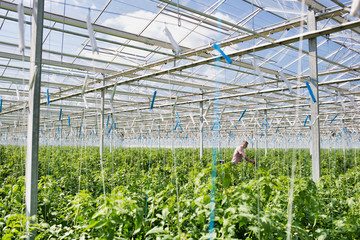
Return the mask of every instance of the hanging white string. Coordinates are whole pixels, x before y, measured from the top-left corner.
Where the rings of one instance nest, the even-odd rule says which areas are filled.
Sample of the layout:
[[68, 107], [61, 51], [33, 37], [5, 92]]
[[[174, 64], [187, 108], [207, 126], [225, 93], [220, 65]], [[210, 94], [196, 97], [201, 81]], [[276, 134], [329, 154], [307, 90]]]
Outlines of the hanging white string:
[[347, 97], [352, 103], [356, 111], [357, 109], [358, 111], [358, 105], [357, 104], [351, 96], [347, 96]]
[[17, 101], [20, 101], [20, 94], [18, 89], [18, 85], [16, 83], [15, 87], [16, 89]]
[[290, 92], [290, 94], [294, 94], [293, 90], [292, 89], [291, 84], [288, 80], [285, 75], [282, 71], [279, 71], [279, 74], [281, 78], [287, 86]]
[[87, 85], [88, 77], [89, 77], [87, 73], [85, 76], [85, 77], [82, 89], [82, 95], [84, 95]]
[[84, 103], [86, 109], [88, 109], [88, 105], [85, 95], [83, 95], [83, 99]]
[[96, 41], [94, 34], [93, 27], [91, 21], [90, 14], [90, 10], [89, 8], [89, 12], [87, 16], [87, 27], [90, 40], [91, 44], [92, 51], [94, 54], [95, 50], [98, 54], [99, 52]]
[[352, 16], [358, 15], [357, 14], [360, 8], [360, 0], [353, 0], [352, 3], [350, 13], [351, 17]]
[[115, 115], [115, 111], [113, 105], [113, 103], [110, 99], [109, 103], [112, 115], [113, 119]]
[[265, 84], [266, 82], [261, 71], [260, 71], [259, 67], [256, 62], [254, 58], [253, 66], [255, 70], [261, 81]]
[[24, 9], [22, 1], [19, 5], [18, 3], [18, 10], [17, 8], [18, 14], [18, 23], [19, 37], [19, 41], [18, 46], [21, 53], [24, 54], [24, 50], [25, 46], [24, 44], [25, 40], [24, 33]]
[[177, 57], [179, 55], [183, 52], [182, 51], [180, 47], [176, 41], [174, 39], [172, 35], [166, 26], [164, 28], [164, 32], [168, 38], [173, 48], [173, 51]]
[[113, 90], [110, 100], [112, 103], [113, 101], [114, 97], [116, 93], [117, 83], [117, 82], [116, 80]]
[[[293, 215], [293, 206], [294, 194], [295, 174], [295, 170], [296, 166], [295, 161], [295, 151], [293, 151], [293, 157], [291, 167], [291, 177], [289, 194], [288, 209], [287, 213], [288, 215], [288, 220], [286, 226], [287, 231], [286, 229], [287, 240], [291, 240], [292, 236], [291, 231], [292, 227]], [[302, 56], [303, 42], [303, 37], [302, 37], [300, 37], [299, 42], [299, 49], [298, 54], [299, 56], [297, 74], [297, 92], [296, 105], [298, 106], [299, 102], [300, 90], [300, 83], [301, 85], [300, 77], [302, 65], [302, 62], [300, 56]], [[304, 22], [306, 21], [305, 16], [305, 0], [301, 0], [301, 18], [299, 33], [302, 36], [302, 34], [304, 30]], [[300, 116], [299, 115], [299, 110], [297, 106], [296, 108], [296, 117]], [[295, 121], [296, 123], [296, 118]], [[311, 148], [311, 143], [310, 146]]]
[[84, 94], [86, 90], [87, 86], [88, 77], [89, 77], [87, 73], [85, 76], [85, 77], [82, 89], [82, 93], [84, 104], [86, 109], [88, 108], [88, 104], [86, 98]]
[[339, 91], [338, 92], [338, 99], [340, 102], [344, 112], [346, 111], [345, 105], [342, 97]]

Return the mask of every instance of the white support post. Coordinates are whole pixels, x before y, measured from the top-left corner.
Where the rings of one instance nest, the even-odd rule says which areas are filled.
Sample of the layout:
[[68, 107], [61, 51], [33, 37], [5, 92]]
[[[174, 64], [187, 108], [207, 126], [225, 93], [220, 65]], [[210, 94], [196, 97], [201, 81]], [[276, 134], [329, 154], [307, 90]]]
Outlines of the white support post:
[[[104, 100], [105, 91], [103, 88], [101, 91], [101, 107], [100, 124], [100, 161], [103, 162], [104, 146], [104, 106], [105, 98]], [[105, 81], [103, 81], [103, 86], [105, 85]]]
[[[265, 155], [267, 155], [268, 146], [268, 142], [267, 133], [265, 135]], [[265, 109], [264, 111], [265, 119], [267, 119], [267, 110]], [[265, 129], [269, 128], [268, 127], [267, 124], [266, 122]], [[266, 104], [266, 109], [267, 107], [267, 102]]]
[[[29, 105], [28, 122], [27, 145], [26, 165], [25, 182], [26, 193], [25, 200], [25, 209], [27, 218], [36, 216], [37, 214], [38, 166], [39, 140], [40, 109], [41, 76], [42, 50], [43, 24], [44, 4], [44, 0], [34, 0], [33, 4], [32, 27], [31, 49], [30, 64], [30, 82], [33, 82], [32, 86], [29, 90]], [[37, 234], [35, 230], [30, 233], [30, 225], [35, 222], [31, 219], [26, 222], [26, 229], [31, 235], [26, 238], [29, 240], [34, 240]]]
[[[200, 129], [199, 127], [200, 131], [200, 160], [203, 156], [203, 101], [201, 101], [200, 104]], [[201, 99], [203, 99], [203, 93], [201, 89], [202, 94], [201, 92]]]
[[[319, 113], [319, 104], [318, 81], [317, 53], [317, 41], [316, 37], [309, 39], [309, 59], [310, 81], [310, 86], [313, 93], [315, 97], [316, 101], [311, 100], [311, 114], [312, 124], [311, 129], [312, 143], [311, 141], [312, 147], [312, 178], [315, 183], [320, 177], [320, 170], [321, 172], [320, 163], [320, 130], [319, 117], [318, 119]], [[308, 12], [308, 20], [307, 22], [309, 31], [316, 31], [316, 23], [315, 12], [311, 8]]]

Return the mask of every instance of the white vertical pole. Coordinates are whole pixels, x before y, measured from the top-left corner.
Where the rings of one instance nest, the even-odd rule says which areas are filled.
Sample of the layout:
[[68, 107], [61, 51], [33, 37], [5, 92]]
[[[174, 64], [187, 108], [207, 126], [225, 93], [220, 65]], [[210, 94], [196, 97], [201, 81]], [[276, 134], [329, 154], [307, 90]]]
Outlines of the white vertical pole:
[[[200, 160], [203, 156], [203, 101], [201, 101], [200, 104]], [[203, 93], [201, 93], [201, 99], [203, 99]]]
[[[104, 99], [105, 91], [103, 88], [101, 91], [101, 106], [100, 123], [100, 159], [101, 163], [103, 161], [104, 145]], [[105, 81], [103, 81], [103, 86], [105, 85]]]
[[[268, 143], [267, 132], [265, 135], [265, 155], [267, 155]], [[267, 111], [265, 108], [264, 114], [265, 112], [265, 117], [267, 120]], [[266, 123], [265, 128], [266, 130], [268, 127]], [[267, 108], [267, 102], [266, 104], [266, 108]]]
[[[44, 0], [34, 0], [33, 4], [32, 27], [31, 49], [30, 62], [30, 73], [29, 104], [28, 124], [27, 143], [26, 167], [25, 180], [26, 193], [25, 200], [26, 217], [29, 218], [37, 215], [37, 200], [38, 164], [39, 142], [40, 107], [41, 77], [42, 47], [43, 25]], [[30, 220], [26, 222], [26, 229], [29, 234], [30, 225], [34, 222]], [[34, 240], [36, 236], [36, 232], [35, 229], [27, 239]]]
[[[311, 128], [312, 142], [312, 178], [315, 183], [320, 177], [320, 170], [321, 172], [320, 163], [320, 126], [318, 117], [319, 115], [319, 104], [318, 81], [317, 53], [317, 41], [316, 37], [309, 39], [309, 61], [310, 79], [309, 83], [316, 100], [316, 102], [311, 101], [311, 118], [312, 124]], [[316, 31], [316, 20], [314, 10], [310, 9], [308, 12], [308, 19], [307, 23], [309, 31]]]

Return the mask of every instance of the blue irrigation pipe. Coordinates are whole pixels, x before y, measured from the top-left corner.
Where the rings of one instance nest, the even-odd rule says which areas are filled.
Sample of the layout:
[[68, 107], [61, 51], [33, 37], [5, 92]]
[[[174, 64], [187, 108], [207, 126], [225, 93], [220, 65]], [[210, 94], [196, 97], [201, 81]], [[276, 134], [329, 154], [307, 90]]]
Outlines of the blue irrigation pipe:
[[270, 128], [270, 126], [267, 120], [267, 118], [265, 118], [265, 121], [268, 127]]
[[109, 116], [108, 114], [107, 119], [106, 127], [108, 127], [108, 126], [110, 115]]
[[176, 110], [177, 119], [178, 117], [178, 122], [181, 123], [181, 120], [177, 111]]
[[221, 49], [220, 46], [214, 43], [213, 47], [215, 48], [213, 49], [216, 49], [229, 64], [232, 64], [232, 62], [231, 58], [224, 53]]
[[215, 126], [216, 122], [215, 121], [211, 129], [212, 131]]
[[60, 122], [62, 115], [62, 108], [60, 108], [59, 119]]
[[48, 88], [46, 92], [47, 94], [47, 103], [49, 106], [50, 103], [49, 90]]
[[237, 120], [240, 121], [246, 112], [247, 108], [246, 110], [245, 108], [241, 115], [239, 119]]
[[176, 124], [174, 130], [176, 130], [179, 124], [179, 122], [176, 122]]
[[331, 120], [330, 124], [332, 124], [332, 122], [336, 119], [338, 115], [335, 115], [333, 119]]
[[304, 120], [304, 125], [303, 126], [305, 127], [308, 119], [309, 117], [309, 115], [307, 115], [305, 121]]
[[153, 109], [154, 104], [156, 95], [157, 93], [157, 91], [154, 91], [153, 97], [152, 100], [150, 107], [150, 109]]
[[316, 99], [310, 86], [308, 81], [306, 81], [306, 85], [308, 89], [310, 95], [314, 103], [316, 102]]

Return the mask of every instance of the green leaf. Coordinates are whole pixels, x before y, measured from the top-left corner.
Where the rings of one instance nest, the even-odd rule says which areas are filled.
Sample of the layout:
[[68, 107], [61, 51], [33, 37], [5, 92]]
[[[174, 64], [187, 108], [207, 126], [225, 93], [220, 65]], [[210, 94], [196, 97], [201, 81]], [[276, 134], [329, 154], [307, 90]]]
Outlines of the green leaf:
[[227, 188], [231, 185], [232, 181], [231, 175], [227, 172], [226, 172], [224, 176], [224, 187]]
[[163, 231], [165, 230], [161, 227], [155, 227], [151, 229], [151, 230], [146, 233], [146, 236], [152, 234], [156, 234], [165, 232]]

